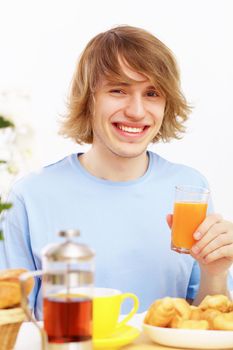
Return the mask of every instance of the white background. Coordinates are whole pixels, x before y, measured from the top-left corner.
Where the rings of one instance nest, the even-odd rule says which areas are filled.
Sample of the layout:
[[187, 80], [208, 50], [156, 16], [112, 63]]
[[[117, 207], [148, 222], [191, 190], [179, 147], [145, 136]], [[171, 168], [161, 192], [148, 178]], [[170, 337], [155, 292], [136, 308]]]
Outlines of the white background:
[[191, 104], [195, 107], [188, 123], [188, 131], [183, 139], [166, 144], [155, 145], [151, 148], [172, 161], [188, 164], [200, 170], [209, 179], [216, 210], [233, 221], [233, 188], [232, 184], [233, 174], [232, 160], [233, 152], [233, 117], [232, 113], [233, 107], [233, 2], [229, 0], [174, 0], [149, 0], [145, 1], [129, 0], [120, 0], [116, 1], [106, 0], [81, 1], [75, 0], [39, 0], [0, 1], [0, 89], [22, 89], [29, 92], [32, 98], [30, 119], [36, 131], [33, 153], [35, 166], [40, 166], [56, 160], [81, 148], [57, 136], [59, 115], [64, 113], [67, 94], [77, 58], [89, 39], [98, 33], [119, 24], [126, 24], [142, 27], [150, 31], [171, 48], [175, 54], [181, 70], [183, 91]]

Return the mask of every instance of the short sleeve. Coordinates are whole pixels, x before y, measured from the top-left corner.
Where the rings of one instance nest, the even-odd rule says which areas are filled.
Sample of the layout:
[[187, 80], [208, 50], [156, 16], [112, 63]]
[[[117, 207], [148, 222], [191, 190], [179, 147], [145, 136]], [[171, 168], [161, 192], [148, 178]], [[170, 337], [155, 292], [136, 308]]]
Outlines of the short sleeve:
[[[3, 266], [0, 268], [24, 268], [30, 271], [32, 271], [36, 269], [31, 247], [29, 231], [27, 214], [23, 199], [21, 198], [13, 192], [11, 192], [8, 198], [8, 202], [12, 203], [12, 208], [6, 211], [5, 211], [2, 224], [3, 233], [4, 237], [3, 246], [4, 255]], [[34, 308], [35, 300], [35, 296], [37, 293], [37, 287], [35, 287], [29, 298], [30, 300], [31, 308]]]
[[229, 272], [228, 279], [228, 289], [232, 294], [233, 290], [233, 279], [232, 272]]
[[[200, 269], [198, 263], [195, 261], [193, 265], [193, 267], [191, 275], [189, 282], [186, 298], [186, 299], [190, 299], [194, 300], [197, 294], [199, 288], [200, 280]], [[233, 278], [231, 273], [229, 271], [228, 276], [228, 290], [232, 292], [233, 290]]]
[[187, 291], [186, 299], [195, 299], [197, 293], [199, 288], [200, 280], [200, 269], [198, 264], [197, 261], [194, 261], [194, 262], [191, 274]]
[[22, 199], [12, 192], [8, 198], [8, 202], [12, 203], [12, 208], [6, 211], [3, 220], [4, 247], [5, 249], [7, 267], [12, 268], [16, 268], [20, 267], [25, 268], [29, 270], [34, 270], [35, 266], [33, 256], [31, 250], [31, 246], [30, 242], [28, 222], [26, 210], [24, 203]]

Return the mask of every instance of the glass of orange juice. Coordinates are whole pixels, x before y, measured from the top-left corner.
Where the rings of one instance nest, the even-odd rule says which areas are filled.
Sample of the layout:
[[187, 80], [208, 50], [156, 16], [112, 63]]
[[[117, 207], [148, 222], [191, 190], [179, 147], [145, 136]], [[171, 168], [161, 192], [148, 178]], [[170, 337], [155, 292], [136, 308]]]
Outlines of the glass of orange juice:
[[172, 236], [171, 249], [180, 253], [184, 253], [189, 254], [192, 247], [196, 241], [193, 236], [193, 235], [206, 216], [208, 202], [210, 191], [205, 188], [185, 185], [183, 186], [175, 186], [175, 199], [173, 215], [172, 232]]

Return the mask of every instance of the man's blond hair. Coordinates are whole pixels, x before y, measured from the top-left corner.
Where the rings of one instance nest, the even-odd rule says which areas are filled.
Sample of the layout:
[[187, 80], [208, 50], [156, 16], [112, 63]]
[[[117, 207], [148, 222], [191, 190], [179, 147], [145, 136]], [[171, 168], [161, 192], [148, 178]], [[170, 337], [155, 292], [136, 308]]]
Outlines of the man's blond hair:
[[166, 104], [164, 118], [162, 125], [159, 132], [151, 142], [158, 142], [159, 140], [168, 141], [173, 138], [179, 138], [181, 133], [185, 131], [184, 124], [191, 109], [181, 91], [180, 84], [180, 76], [176, 61], [170, 49], [158, 39], [150, 33], [142, 29], [130, 26], [119, 26], [102, 33], [96, 36], [89, 42], [81, 55], [76, 69], [73, 78], [71, 90], [68, 102], [68, 113], [63, 121], [60, 133], [67, 137], [71, 138], [80, 144], [87, 143], [91, 144], [93, 140], [92, 121], [94, 101], [94, 95], [99, 82], [103, 78], [113, 81], [121, 81], [122, 77], [126, 80], [127, 78], [122, 71], [120, 64], [120, 60], [126, 62], [130, 68], [148, 77], [158, 90], [166, 99]]

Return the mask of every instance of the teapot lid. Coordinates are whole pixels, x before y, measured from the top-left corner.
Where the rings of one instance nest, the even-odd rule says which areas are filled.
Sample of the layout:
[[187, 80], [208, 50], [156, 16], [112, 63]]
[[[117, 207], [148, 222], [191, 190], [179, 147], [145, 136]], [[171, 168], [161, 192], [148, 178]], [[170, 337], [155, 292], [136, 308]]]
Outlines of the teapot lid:
[[80, 261], [84, 262], [92, 259], [95, 255], [94, 251], [86, 245], [78, 243], [72, 240], [73, 236], [74, 237], [80, 236], [80, 230], [68, 229], [70, 230], [63, 230], [58, 232], [58, 236], [66, 238], [66, 241], [62, 243], [47, 245], [42, 251], [42, 256], [51, 261], [69, 262]]

